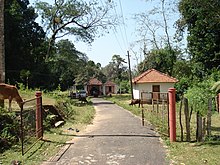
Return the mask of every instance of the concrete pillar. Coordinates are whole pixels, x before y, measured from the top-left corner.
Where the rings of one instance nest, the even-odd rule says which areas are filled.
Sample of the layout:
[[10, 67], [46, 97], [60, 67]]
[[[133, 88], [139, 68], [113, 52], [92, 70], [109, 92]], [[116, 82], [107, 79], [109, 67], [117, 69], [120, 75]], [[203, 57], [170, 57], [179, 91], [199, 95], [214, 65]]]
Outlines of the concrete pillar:
[[176, 140], [176, 100], [175, 95], [176, 91], [175, 93], [175, 88], [169, 88], [168, 92], [169, 96], [169, 118], [170, 134], [170, 142], [175, 142]]

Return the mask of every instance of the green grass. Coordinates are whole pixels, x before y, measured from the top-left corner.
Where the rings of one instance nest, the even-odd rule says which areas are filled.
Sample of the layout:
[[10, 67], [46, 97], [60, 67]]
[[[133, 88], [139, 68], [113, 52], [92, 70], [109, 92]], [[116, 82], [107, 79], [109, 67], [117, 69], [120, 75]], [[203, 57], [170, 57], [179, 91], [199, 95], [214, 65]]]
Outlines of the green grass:
[[[195, 114], [192, 115], [191, 122], [191, 138], [193, 142], [180, 142], [180, 137], [179, 114], [179, 104], [177, 104], [176, 114], [177, 138], [177, 142], [170, 142], [168, 137], [162, 134], [161, 135], [163, 142], [167, 147], [168, 152], [167, 157], [171, 161], [173, 165], [200, 165], [204, 164], [215, 165], [219, 165], [220, 160], [219, 156], [220, 150], [220, 115], [217, 113], [213, 113], [212, 118], [212, 125], [213, 129], [212, 131], [212, 135], [218, 135], [219, 138], [217, 140], [209, 139], [207, 138], [204, 142], [200, 143], [195, 142], [196, 126], [196, 118]], [[105, 98], [117, 104], [130, 111], [137, 116], [141, 116], [141, 108], [138, 108], [138, 106], [129, 106], [131, 96], [116, 95], [110, 98]], [[150, 113], [151, 108], [144, 105], [145, 109], [145, 119], [155, 126], [157, 131], [162, 132], [167, 131], [164, 124], [158, 120], [158, 117], [156, 113]], [[184, 116], [182, 111], [182, 120], [184, 129], [185, 130]], [[186, 136], [185, 131], [184, 130], [184, 141]]]
[[[7, 165], [13, 160], [18, 160], [22, 162], [22, 164], [29, 165], [36, 165], [41, 164], [42, 161], [46, 161], [57, 153], [67, 142], [72, 140], [76, 134], [77, 134], [75, 130], [77, 129], [81, 132], [85, 128], [87, 124], [91, 123], [95, 113], [94, 107], [92, 106], [91, 102], [87, 104], [83, 104], [77, 103], [77, 100], [72, 100], [67, 97], [67, 93], [61, 94], [58, 97], [55, 93], [51, 94], [43, 93], [43, 105], [48, 104], [53, 104], [51, 105], [57, 104], [57, 100], [59, 102], [63, 102], [67, 103], [67, 107], [57, 106], [64, 109], [60, 110], [67, 114], [65, 120], [65, 124], [61, 127], [57, 128], [53, 128], [49, 130], [44, 132], [43, 140], [39, 140], [34, 147], [29, 150], [23, 157], [21, 151], [21, 144], [14, 145], [11, 149], [6, 151], [0, 155], [0, 164]], [[27, 91], [20, 91], [21, 96], [24, 98], [34, 98], [35, 91]], [[67, 130], [73, 127], [74, 131]]]

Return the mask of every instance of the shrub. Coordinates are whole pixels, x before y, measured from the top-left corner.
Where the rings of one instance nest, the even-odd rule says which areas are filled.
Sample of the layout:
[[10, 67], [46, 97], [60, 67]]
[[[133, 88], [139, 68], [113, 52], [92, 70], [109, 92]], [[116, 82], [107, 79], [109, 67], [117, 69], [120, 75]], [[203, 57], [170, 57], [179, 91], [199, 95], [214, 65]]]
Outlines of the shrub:
[[14, 113], [4, 113], [2, 109], [1, 111], [0, 118], [0, 152], [2, 152], [7, 149], [8, 149], [14, 144], [18, 142], [19, 138], [19, 126], [20, 126], [19, 122]]

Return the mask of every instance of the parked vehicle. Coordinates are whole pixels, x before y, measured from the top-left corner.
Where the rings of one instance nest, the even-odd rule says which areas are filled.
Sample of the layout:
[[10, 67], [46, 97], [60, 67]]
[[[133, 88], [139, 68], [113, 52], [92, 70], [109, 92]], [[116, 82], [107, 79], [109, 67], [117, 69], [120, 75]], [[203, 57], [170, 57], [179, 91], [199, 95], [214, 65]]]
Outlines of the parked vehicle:
[[86, 91], [84, 90], [79, 90], [77, 92], [73, 91], [70, 91], [69, 93], [69, 97], [73, 99], [84, 98], [86, 98], [88, 96]]
[[76, 94], [76, 98], [80, 98], [79, 97], [83, 98], [87, 97], [87, 92], [84, 90], [79, 90]]

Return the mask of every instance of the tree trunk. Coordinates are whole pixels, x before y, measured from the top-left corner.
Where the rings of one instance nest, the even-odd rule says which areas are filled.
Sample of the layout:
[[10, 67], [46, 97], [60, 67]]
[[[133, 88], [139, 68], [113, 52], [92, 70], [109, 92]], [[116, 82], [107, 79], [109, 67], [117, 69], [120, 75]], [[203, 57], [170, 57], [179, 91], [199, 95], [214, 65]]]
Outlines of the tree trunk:
[[1, 0], [0, 3], [0, 82], [5, 82], [5, 52], [4, 37], [4, 0]]
[[[4, 37], [4, 0], [1, 0], [0, 3], [0, 82], [5, 82], [5, 52]], [[0, 100], [0, 107], [4, 107], [4, 100]]]

